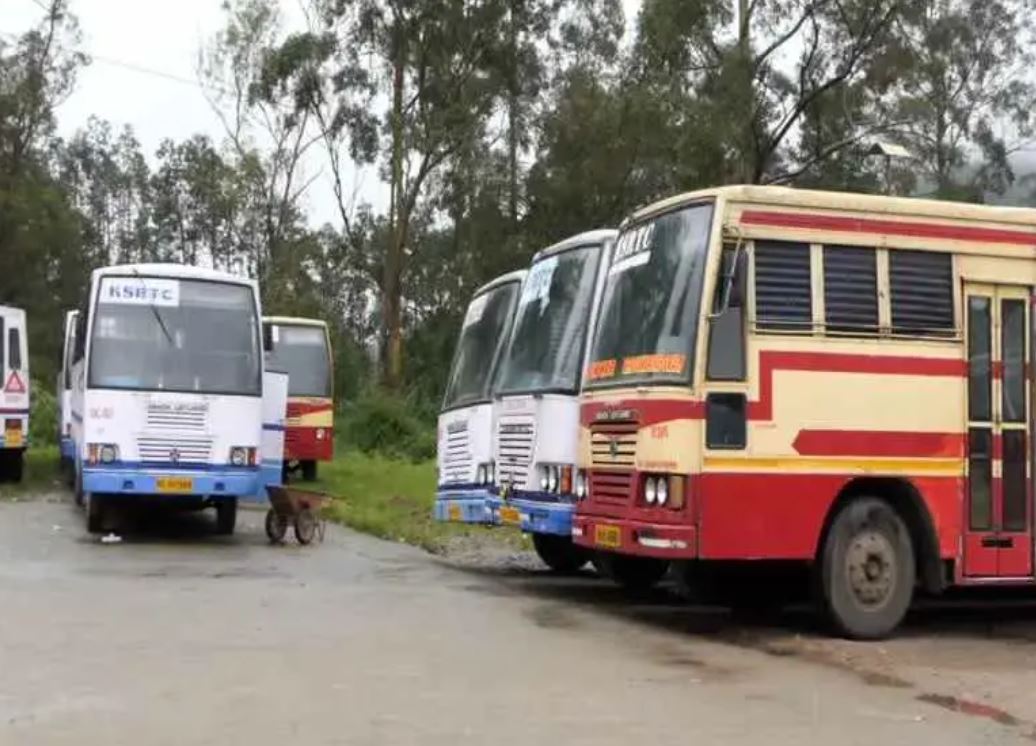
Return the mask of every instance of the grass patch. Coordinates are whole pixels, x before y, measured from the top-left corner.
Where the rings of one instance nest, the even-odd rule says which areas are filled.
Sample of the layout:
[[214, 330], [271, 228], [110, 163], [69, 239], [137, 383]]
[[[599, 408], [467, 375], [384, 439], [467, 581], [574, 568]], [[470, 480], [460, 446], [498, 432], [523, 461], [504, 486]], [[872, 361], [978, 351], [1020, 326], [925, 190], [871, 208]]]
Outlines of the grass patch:
[[329, 518], [352, 528], [382, 538], [416, 545], [434, 553], [442, 553], [451, 538], [476, 535], [492, 540], [517, 545], [521, 538], [515, 531], [494, 531], [481, 527], [437, 522], [431, 517], [435, 498], [436, 468], [434, 459], [416, 463], [350, 451], [338, 455], [334, 461], [320, 465], [320, 477], [313, 487], [336, 497], [329, 509]]
[[57, 446], [32, 446], [26, 451], [23, 479], [20, 484], [0, 483], [0, 499], [17, 499], [29, 496], [31, 492], [47, 489], [52, 489], [61, 486], [61, 476], [59, 472], [59, 451]]

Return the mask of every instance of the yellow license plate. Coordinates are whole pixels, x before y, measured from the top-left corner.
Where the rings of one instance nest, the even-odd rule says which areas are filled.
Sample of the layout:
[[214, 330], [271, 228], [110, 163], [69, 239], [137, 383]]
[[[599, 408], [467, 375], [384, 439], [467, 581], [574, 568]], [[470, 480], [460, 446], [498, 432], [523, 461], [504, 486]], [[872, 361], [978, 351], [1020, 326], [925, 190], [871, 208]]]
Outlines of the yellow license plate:
[[521, 517], [520, 512], [518, 509], [511, 507], [501, 507], [499, 513], [501, 523], [511, 525], [521, 525]]
[[462, 511], [460, 506], [456, 505], [451, 505], [448, 509], [448, 517], [450, 521], [462, 521]]
[[4, 446], [9, 447], [21, 447], [24, 443], [22, 431], [18, 429], [5, 430]]
[[193, 491], [193, 479], [184, 477], [160, 477], [156, 479], [156, 485], [158, 493], [188, 493]]
[[594, 540], [596, 545], [607, 548], [613, 549], [617, 549], [621, 547], [621, 532], [619, 527], [610, 525], [603, 524], [594, 526]]

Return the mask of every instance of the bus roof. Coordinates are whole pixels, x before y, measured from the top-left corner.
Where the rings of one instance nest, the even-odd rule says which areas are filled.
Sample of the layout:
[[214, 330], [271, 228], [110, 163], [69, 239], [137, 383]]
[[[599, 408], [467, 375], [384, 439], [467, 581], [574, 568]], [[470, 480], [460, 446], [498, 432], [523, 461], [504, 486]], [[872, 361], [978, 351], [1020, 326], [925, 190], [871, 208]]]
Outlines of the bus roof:
[[0, 314], [5, 316], [19, 318], [24, 320], [25, 316], [25, 311], [21, 308], [10, 306], [0, 305]]
[[800, 189], [780, 186], [736, 185], [699, 190], [672, 196], [636, 210], [622, 225], [695, 202], [721, 198], [735, 202], [764, 204], [778, 207], [797, 208], [814, 208], [893, 215], [979, 221], [1021, 225], [1031, 229], [1036, 239], [1036, 209], [1030, 208], [993, 206], [907, 197], [898, 197], [842, 192]]
[[521, 283], [524, 279], [527, 273], [524, 269], [506, 273], [495, 278], [480, 287], [473, 293], [472, 298], [479, 296], [502, 285], [514, 282]]
[[173, 263], [140, 263], [136, 264], [111, 265], [93, 270], [94, 280], [106, 276], [122, 276], [139, 274], [143, 276], [216, 281], [237, 284], [256, 286], [255, 281], [247, 277], [217, 270]]
[[303, 326], [327, 328], [327, 322], [320, 319], [284, 316], [264, 316], [262, 320], [265, 323], [272, 323], [280, 325], [295, 326]]
[[606, 241], [615, 239], [618, 233], [616, 229], [597, 229], [576, 234], [537, 252], [532, 259], [532, 264], [551, 255], [558, 254], [567, 250], [581, 246], [593, 244], [602, 244]]

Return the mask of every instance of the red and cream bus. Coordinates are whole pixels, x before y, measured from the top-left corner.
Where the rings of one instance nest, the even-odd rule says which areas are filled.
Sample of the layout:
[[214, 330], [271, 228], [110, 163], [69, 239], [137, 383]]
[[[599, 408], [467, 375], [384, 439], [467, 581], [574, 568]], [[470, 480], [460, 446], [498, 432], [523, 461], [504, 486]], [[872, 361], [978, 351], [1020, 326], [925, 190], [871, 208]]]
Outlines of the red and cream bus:
[[284, 467], [285, 477], [292, 472], [301, 472], [303, 478], [310, 481], [316, 478], [318, 462], [332, 460], [334, 448], [334, 422], [332, 356], [327, 324], [322, 320], [288, 317], [264, 317], [264, 339], [268, 350], [266, 360], [267, 369], [288, 374], [288, 399], [284, 446]]
[[598, 551], [599, 564], [621, 582], [644, 585], [659, 579], [669, 565], [691, 581], [731, 577], [721, 571], [790, 566], [810, 570], [824, 608], [841, 634], [859, 638], [880, 638], [898, 626], [918, 588], [934, 593], [954, 585], [1035, 585], [1032, 486], [1032, 302], [1036, 285], [1036, 210], [763, 187], [726, 187], [677, 196], [642, 209], [625, 221], [610, 266], [581, 402], [580, 467], [574, 541]]

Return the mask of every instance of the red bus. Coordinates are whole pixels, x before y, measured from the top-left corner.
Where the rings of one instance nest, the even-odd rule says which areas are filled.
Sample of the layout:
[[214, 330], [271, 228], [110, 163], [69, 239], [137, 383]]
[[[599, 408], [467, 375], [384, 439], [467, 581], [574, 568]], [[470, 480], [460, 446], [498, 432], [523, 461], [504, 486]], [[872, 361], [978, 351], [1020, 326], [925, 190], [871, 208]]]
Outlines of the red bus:
[[599, 567], [625, 585], [649, 585], [670, 569], [693, 586], [730, 591], [746, 576], [753, 593], [768, 593], [778, 585], [757, 581], [781, 570], [812, 576], [818, 599], [839, 632], [854, 638], [881, 638], [899, 625], [918, 587], [933, 594], [953, 585], [1034, 585], [1031, 307], [1036, 285], [1036, 210], [767, 187], [726, 187], [673, 197], [639, 211], [624, 222], [608, 272], [581, 400], [581, 428], [574, 541], [597, 551]]
[[300, 473], [305, 480], [312, 481], [317, 477], [317, 462], [332, 460], [334, 451], [333, 363], [327, 324], [322, 320], [288, 317], [264, 317], [264, 333], [268, 350], [266, 361], [266, 369], [287, 373], [289, 377], [284, 453], [285, 476]]

